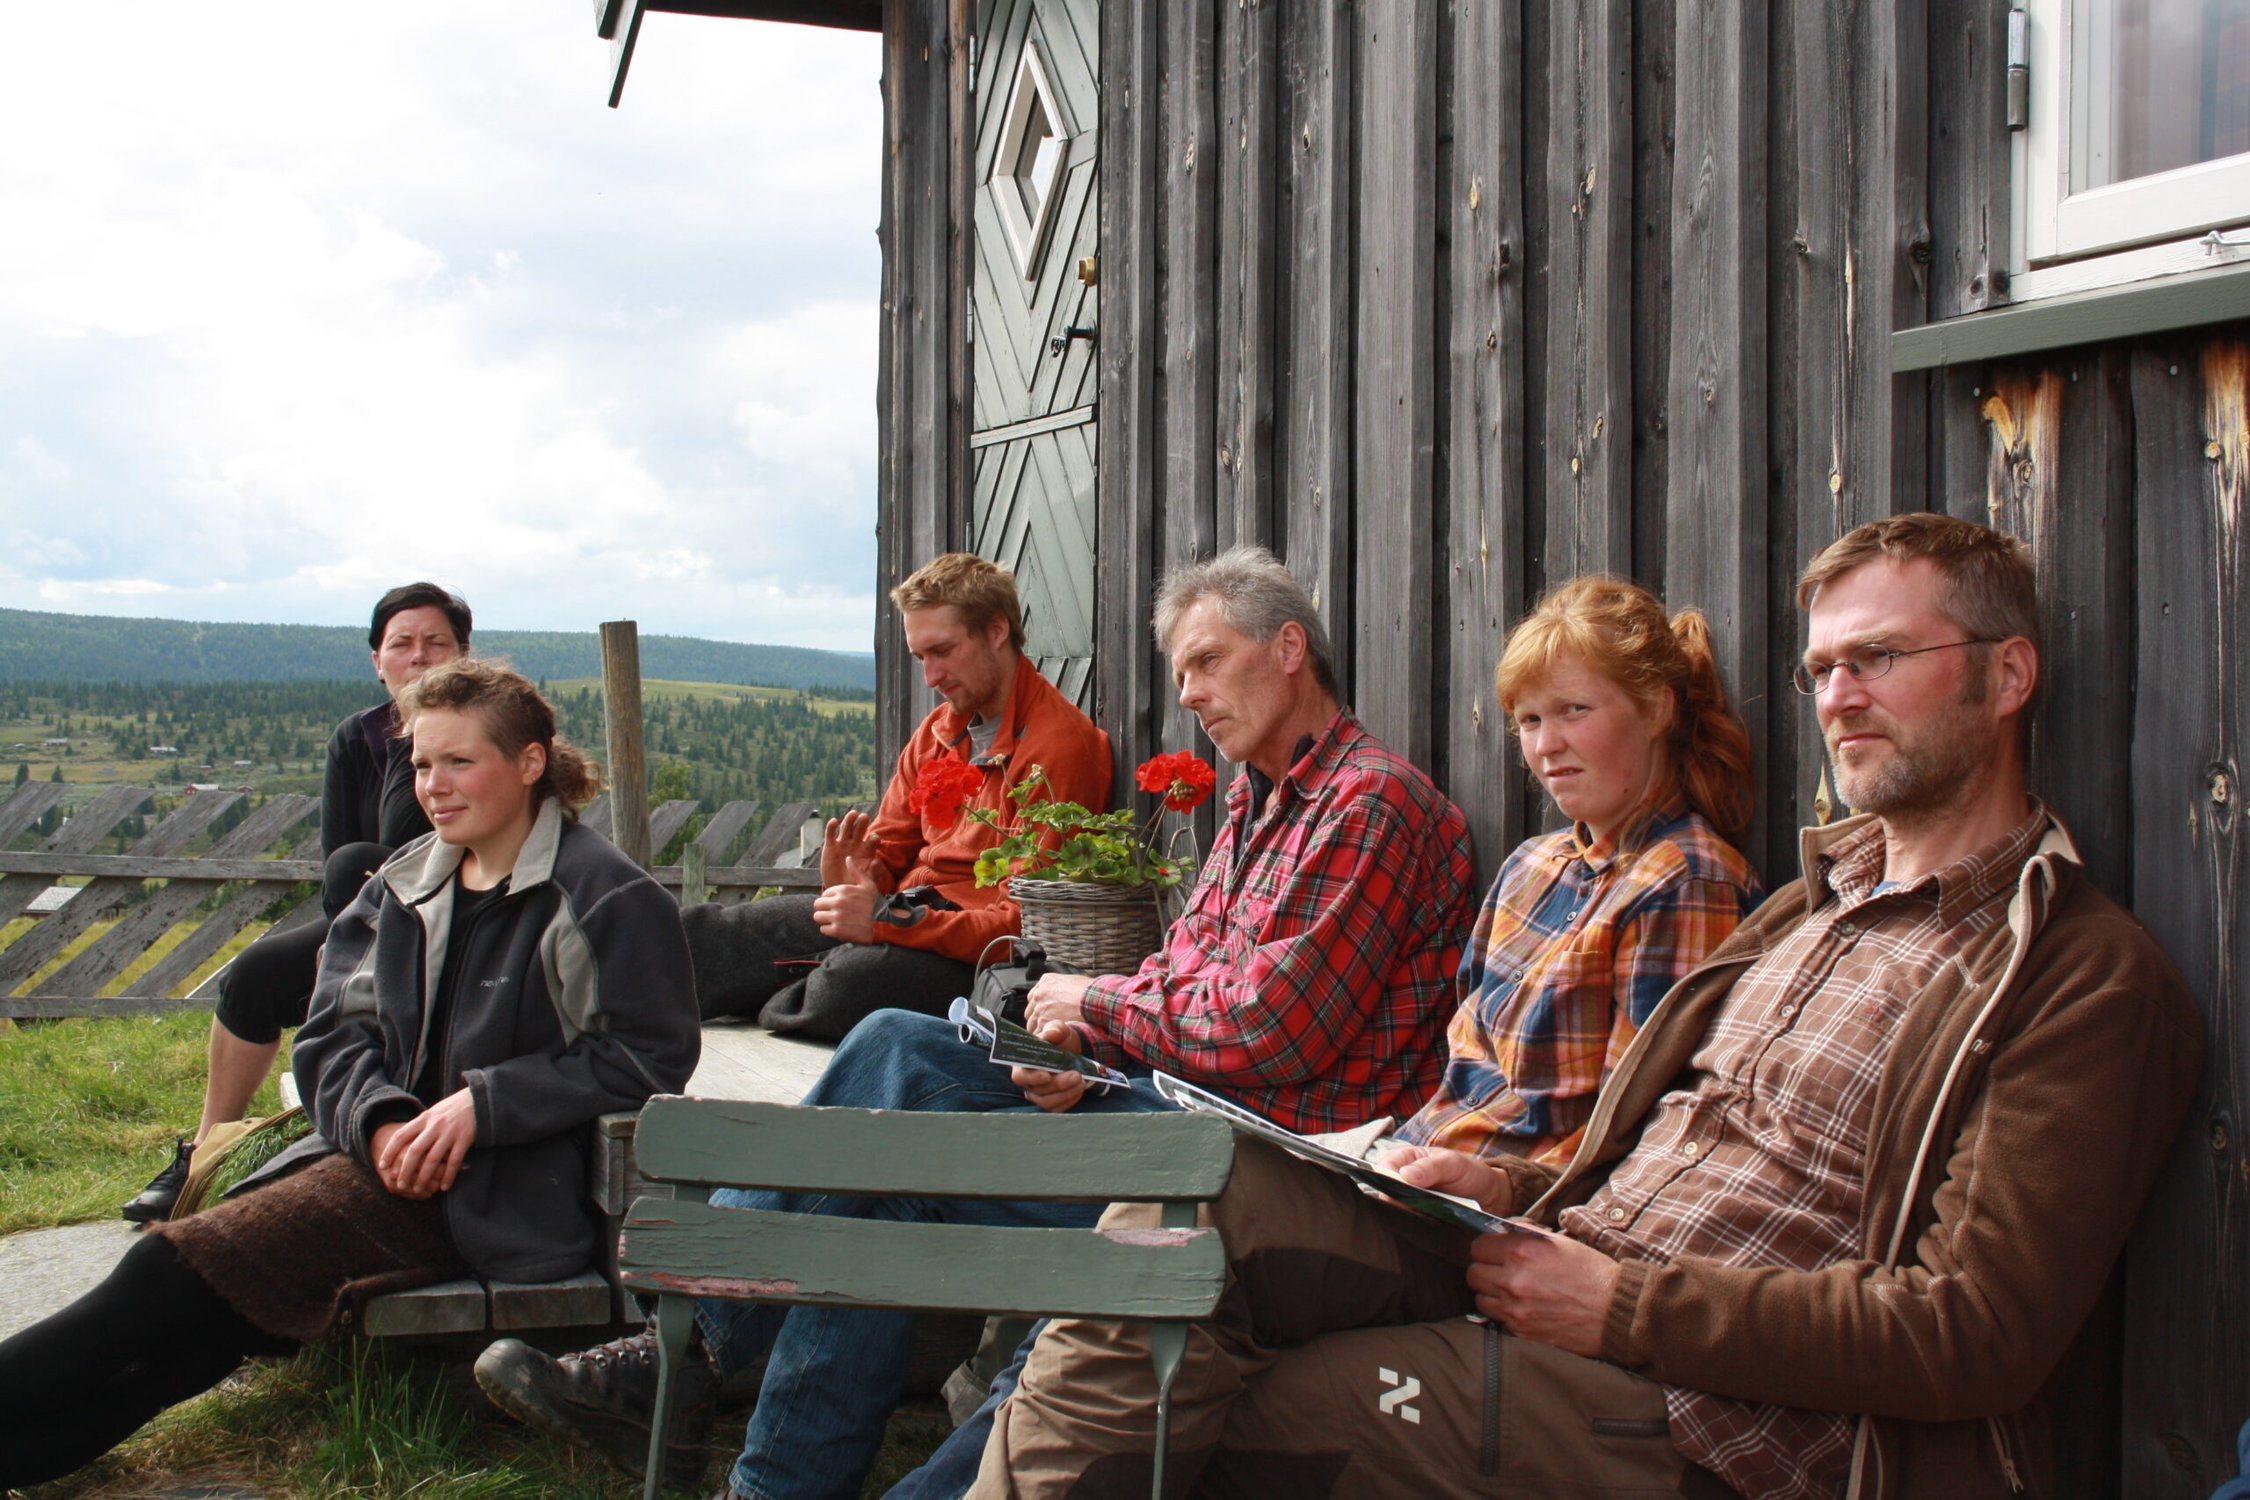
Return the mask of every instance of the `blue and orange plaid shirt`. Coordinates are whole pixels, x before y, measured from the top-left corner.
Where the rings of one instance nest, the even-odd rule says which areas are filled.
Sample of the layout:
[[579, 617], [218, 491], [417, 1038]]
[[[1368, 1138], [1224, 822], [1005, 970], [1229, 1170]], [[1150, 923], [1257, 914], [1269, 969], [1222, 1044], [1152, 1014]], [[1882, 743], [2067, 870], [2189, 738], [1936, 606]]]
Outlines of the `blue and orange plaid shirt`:
[[1112, 1063], [1137, 1061], [1218, 1089], [1287, 1128], [1303, 1132], [1340, 1130], [1413, 1109], [1437, 1084], [1455, 975], [1474, 909], [1476, 871], [1462, 814], [1421, 772], [1380, 745], [1347, 711], [1338, 713], [1252, 813], [1251, 777], [1238, 777], [1228, 792], [1227, 818], [1185, 912], [1134, 976], [1097, 978], [1082, 999], [1089, 1053]]
[[1594, 844], [1583, 824], [1527, 841], [1512, 853], [1479, 913], [1460, 975], [1461, 1002], [1448, 1031], [1450, 1054], [1438, 1092], [1398, 1131], [1399, 1139], [1486, 1156], [1500, 1153], [1567, 1160], [1589, 1118], [1601, 1083], [1663, 995], [1727, 937], [1763, 896], [1743, 855], [1676, 798], [1624, 832], [1613, 848]]

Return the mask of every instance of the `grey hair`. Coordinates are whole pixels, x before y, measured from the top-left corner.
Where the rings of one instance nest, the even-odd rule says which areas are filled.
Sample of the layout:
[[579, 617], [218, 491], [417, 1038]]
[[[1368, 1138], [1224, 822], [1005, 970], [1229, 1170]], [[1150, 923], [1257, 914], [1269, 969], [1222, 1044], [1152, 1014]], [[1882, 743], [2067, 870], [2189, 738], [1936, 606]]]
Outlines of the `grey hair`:
[[1240, 545], [1211, 558], [1174, 567], [1160, 580], [1154, 607], [1154, 631], [1159, 648], [1169, 653], [1180, 618], [1191, 606], [1205, 599], [1214, 600], [1226, 624], [1259, 644], [1270, 642], [1283, 626], [1294, 621], [1303, 628], [1316, 681], [1332, 696], [1340, 694], [1332, 646], [1314, 601], [1302, 585], [1268, 549], [1254, 545]]

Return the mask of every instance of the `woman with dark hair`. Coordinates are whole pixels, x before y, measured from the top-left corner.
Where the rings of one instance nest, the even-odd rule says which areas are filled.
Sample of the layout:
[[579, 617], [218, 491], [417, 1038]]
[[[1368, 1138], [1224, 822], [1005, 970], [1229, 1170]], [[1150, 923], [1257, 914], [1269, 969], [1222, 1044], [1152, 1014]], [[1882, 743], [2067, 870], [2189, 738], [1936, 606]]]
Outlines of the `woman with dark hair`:
[[293, 1064], [317, 1130], [208, 1211], [153, 1227], [92, 1293], [0, 1344], [0, 1490], [57, 1478], [110, 1449], [158, 1411], [214, 1385], [251, 1355], [285, 1352], [332, 1329], [345, 1310], [369, 1296], [460, 1277], [537, 1282], [577, 1273], [593, 1260], [599, 1234], [583, 1189], [592, 1121], [685, 1085], [698, 1055], [700, 1017], [673, 898], [570, 811], [598, 788], [598, 773], [555, 731], [552, 708], [521, 675], [487, 662], [453, 661], [400, 691], [398, 710], [411, 735], [414, 792], [435, 830], [388, 859], [331, 927]]
[[415, 798], [409, 756], [399, 735], [395, 699], [428, 669], [466, 654], [471, 641], [472, 613], [464, 600], [432, 582], [416, 582], [391, 589], [374, 606], [368, 636], [373, 667], [388, 695], [382, 703], [342, 720], [327, 746], [320, 843], [324, 866], [322, 897], [325, 920], [266, 934], [245, 948], [223, 972], [208, 1047], [208, 1070], [202, 1115], [194, 1136], [177, 1144], [173, 1158], [121, 1212], [128, 1221], [147, 1222], [168, 1217], [187, 1179], [193, 1151], [217, 1125], [241, 1119], [279, 1052], [281, 1033], [306, 1019], [319, 950], [328, 926], [392, 850], [431, 830]]

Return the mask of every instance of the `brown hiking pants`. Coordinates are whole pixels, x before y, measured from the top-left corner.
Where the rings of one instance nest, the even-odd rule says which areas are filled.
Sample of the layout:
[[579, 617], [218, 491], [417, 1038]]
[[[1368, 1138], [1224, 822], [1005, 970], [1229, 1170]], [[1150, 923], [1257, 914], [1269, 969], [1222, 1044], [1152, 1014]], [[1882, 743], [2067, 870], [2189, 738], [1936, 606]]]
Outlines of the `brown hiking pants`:
[[[1470, 1235], [1370, 1199], [1342, 1179], [1255, 1141], [1239, 1139], [1231, 1186], [1204, 1214], [1227, 1245], [1231, 1284], [1214, 1316], [1194, 1326], [1174, 1391], [1167, 1492], [1220, 1497], [1720, 1496], [1732, 1493], [1672, 1449], [1662, 1388], [1623, 1369], [1510, 1336], [1476, 1318], [1464, 1276]], [[1156, 1393], [1146, 1325], [1058, 1319], [1036, 1343], [1017, 1393], [1000, 1409], [972, 1496], [1137, 1500], [1148, 1495]], [[1117, 1204], [1104, 1216], [1104, 1226], [1154, 1226], [1153, 1207]]]

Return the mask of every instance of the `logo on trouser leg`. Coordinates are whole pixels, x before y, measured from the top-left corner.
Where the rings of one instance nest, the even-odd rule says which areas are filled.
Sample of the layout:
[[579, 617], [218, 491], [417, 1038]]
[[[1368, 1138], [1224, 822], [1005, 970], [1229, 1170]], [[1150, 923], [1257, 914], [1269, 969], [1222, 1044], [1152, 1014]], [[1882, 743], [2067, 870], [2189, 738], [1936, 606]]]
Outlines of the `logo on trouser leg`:
[[1378, 1368], [1378, 1378], [1389, 1388], [1379, 1397], [1378, 1404], [1380, 1413], [1394, 1415], [1410, 1423], [1418, 1424], [1421, 1418], [1418, 1409], [1408, 1403], [1420, 1394], [1422, 1385], [1419, 1379], [1410, 1375], [1402, 1376], [1389, 1368]]

